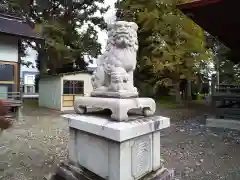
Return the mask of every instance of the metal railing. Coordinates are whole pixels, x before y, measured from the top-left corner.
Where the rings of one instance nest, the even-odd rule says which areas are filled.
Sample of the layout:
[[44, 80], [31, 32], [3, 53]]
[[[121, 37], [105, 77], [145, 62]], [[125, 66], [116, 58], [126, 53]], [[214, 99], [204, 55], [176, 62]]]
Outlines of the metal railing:
[[7, 92], [1, 93], [0, 91], [0, 99], [5, 100], [21, 100], [21, 93], [19, 92]]
[[14, 107], [18, 107], [22, 105], [22, 97], [21, 92], [7, 92], [3, 93], [0, 93], [0, 100], [2, 100], [7, 103], [8, 103], [9, 106]]

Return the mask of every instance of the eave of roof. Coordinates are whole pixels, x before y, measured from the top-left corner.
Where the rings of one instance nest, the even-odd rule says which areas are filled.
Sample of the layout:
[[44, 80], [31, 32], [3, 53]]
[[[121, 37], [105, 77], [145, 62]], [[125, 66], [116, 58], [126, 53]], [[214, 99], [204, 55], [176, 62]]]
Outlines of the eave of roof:
[[239, 51], [240, 49], [240, 43], [239, 45], [240, 39], [239, 33], [240, 31], [239, 12], [240, 0], [200, 0], [194, 1], [189, 3], [181, 4], [177, 6], [181, 11], [192, 19], [196, 23], [201, 27], [212, 35], [216, 37], [232, 50], [233, 53], [240, 57]]
[[11, 16], [4, 14], [0, 14], [0, 33], [5, 35], [16, 36], [22, 38], [37, 40], [43, 40], [43, 37], [40, 36], [36, 34], [33, 30], [27, 23], [23, 22], [23, 20], [19, 18]]
[[69, 72], [65, 73], [53, 74], [52, 75], [48, 74], [40, 75], [40, 78], [46, 78], [57, 77], [61, 77], [69, 75], [84, 74], [90, 74], [91, 76], [92, 72], [93, 71], [83, 70], [85, 71], [81, 71]]
[[196, 7], [205, 6], [213, 3], [217, 3], [223, 0], [193, 0], [192, 2], [179, 4], [177, 7], [181, 10], [192, 8]]

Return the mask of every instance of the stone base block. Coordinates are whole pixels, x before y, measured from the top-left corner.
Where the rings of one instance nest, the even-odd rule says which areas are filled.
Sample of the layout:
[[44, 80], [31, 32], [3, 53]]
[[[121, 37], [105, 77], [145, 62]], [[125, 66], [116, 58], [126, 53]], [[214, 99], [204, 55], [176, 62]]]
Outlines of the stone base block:
[[[54, 175], [47, 179], [48, 180], [104, 180], [104, 179], [89, 171], [85, 169], [78, 166], [72, 165], [71, 163], [65, 164], [63, 163], [58, 167], [56, 172], [55, 175]], [[174, 170], [172, 169], [169, 170], [165, 168], [162, 168], [158, 170], [149, 174], [148, 174], [141, 179], [143, 180], [174, 180]]]
[[74, 105], [74, 109], [76, 113], [81, 114], [87, 113], [87, 109], [89, 108], [93, 108], [108, 109], [111, 111], [111, 119], [118, 121], [125, 121], [129, 120], [128, 115], [129, 110], [137, 109], [141, 109], [143, 115], [146, 116], [150, 116], [154, 114], [156, 109], [156, 104], [154, 100], [150, 98], [131, 98], [127, 99], [111, 98], [91, 97], [79, 97], [75, 100]]
[[169, 118], [158, 116], [137, 118], [134, 120], [127, 122], [115, 122], [103, 117], [98, 117], [72, 114], [63, 115], [63, 117], [68, 119], [70, 128], [69, 151], [69, 160], [77, 166], [82, 167], [106, 180], [138, 180], [155, 171], [161, 169], [160, 156], [160, 129], [165, 128], [170, 126], [170, 122]]

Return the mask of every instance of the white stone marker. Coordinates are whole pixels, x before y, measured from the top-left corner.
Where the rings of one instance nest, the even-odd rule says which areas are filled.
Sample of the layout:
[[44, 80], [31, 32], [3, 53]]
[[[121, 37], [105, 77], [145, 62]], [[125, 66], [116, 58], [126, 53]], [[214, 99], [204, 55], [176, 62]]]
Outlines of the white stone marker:
[[161, 169], [160, 158], [160, 129], [166, 128], [170, 126], [170, 122], [169, 118], [160, 116], [148, 117], [137, 117], [133, 118], [127, 122], [115, 122], [107, 118], [101, 117], [83, 115], [67, 114], [62, 116], [68, 120], [70, 129], [69, 150], [69, 160], [76, 165], [79, 165], [107, 180], [137, 180], [148, 174]]

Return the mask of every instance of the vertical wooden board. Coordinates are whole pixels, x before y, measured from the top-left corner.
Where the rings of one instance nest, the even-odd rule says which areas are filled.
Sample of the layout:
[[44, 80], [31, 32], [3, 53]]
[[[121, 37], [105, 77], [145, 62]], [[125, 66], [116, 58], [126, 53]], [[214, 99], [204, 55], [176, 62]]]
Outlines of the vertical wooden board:
[[73, 105], [73, 101], [63, 101], [63, 107], [72, 107]]
[[71, 101], [69, 100], [73, 101], [74, 99], [74, 95], [63, 95], [63, 100], [66, 101]]

